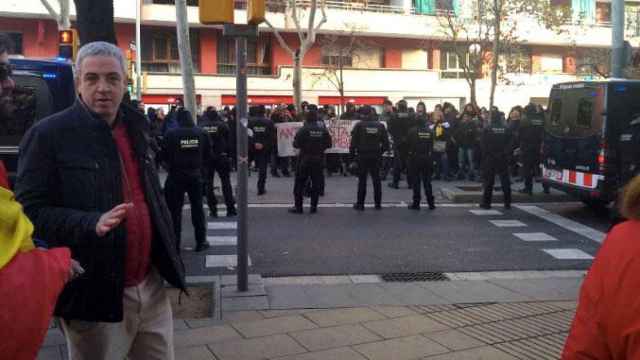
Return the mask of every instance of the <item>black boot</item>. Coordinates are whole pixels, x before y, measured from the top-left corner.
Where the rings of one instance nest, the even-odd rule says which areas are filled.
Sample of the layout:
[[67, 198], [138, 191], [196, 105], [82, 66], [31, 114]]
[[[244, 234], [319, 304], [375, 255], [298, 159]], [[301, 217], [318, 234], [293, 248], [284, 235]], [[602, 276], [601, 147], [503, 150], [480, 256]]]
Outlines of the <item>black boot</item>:
[[288, 208], [288, 212], [294, 214], [303, 214], [303, 208], [293, 207], [289, 209]]
[[363, 211], [365, 210], [364, 205], [365, 204], [359, 204], [357, 203], [353, 205], [353, 209], [357, 211]]
[[210, 248], [210, 244], [206, 242], [198, 244], [197, 245], [195, 249], [195, 252], [201, 252]]
[[420, 204], [415, 202], [413, 203], [407, 207], [409, 208], [407, 209], [419, 211], [420, 209]]
[[235, 208], [230, 208], [228, 209], [227, 210], [227, 217], [232, 217], [237, 216], [237, 212]]

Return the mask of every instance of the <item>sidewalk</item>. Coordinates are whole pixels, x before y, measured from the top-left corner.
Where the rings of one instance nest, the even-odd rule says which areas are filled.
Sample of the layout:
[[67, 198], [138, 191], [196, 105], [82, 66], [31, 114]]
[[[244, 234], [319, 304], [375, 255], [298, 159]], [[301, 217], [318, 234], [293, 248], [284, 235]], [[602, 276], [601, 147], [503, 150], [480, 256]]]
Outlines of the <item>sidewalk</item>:
[[[379, 282], [369, 277], [317, 277], [261, 279], [258, 275], [252, 278], [249, 293], [237, 294], [233, 285], [222, 289], [223, 320], [175, 320], [176, 359], [194, 360], [267, 359], [306, 360], [397, 360], [427, 359], [446, 360], [558, 359], [573, 317], [583, 272], [528, 272], [502, 273], [448, 274], [451, 281], [400, 283]], [[58, 329], [51, 329], [38, 359], [66, 359], [64, 340]]]

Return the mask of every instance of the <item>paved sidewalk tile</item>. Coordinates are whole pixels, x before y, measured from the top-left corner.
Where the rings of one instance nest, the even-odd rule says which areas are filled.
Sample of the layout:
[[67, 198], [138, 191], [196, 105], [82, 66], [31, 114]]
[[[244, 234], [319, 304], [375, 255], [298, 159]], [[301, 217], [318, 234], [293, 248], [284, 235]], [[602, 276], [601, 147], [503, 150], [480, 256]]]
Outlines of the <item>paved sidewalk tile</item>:
[[530, 301], [531, 298], [509, 290], [485, 281], [449, 281], [451, 282], [429, 283], [424, 283], [422, 286], [439, 296], [447, 299], [449, 303], [471, 303], [494, 302], [503, 302]]
[[417, 314], [418, 313], [406, 306], [371, 306], [370, 308], [382, 314], [388, 318], [394, 318], [408, 316]]
[[222, 313], [222, 318], [226, 323], [245, 322], [255, 321], [262, 320], [265, 318], [260, 312], [256, 311], [227, 311]]
[[361, 305], [356, 299], [350, 296], [350, 289], [352, 285], [319, 285], [317, 286], [308, 286], [305, 288], [305, 292], [312, 301], [312, 306], [315, 307], [327, 308], [338, 307], [353, 307]]
[[448, 327], [431, 319], [430, 319], [423, 315], [415, 315], [411, 316], [384, 320], [374, 321], [363, 323], [363, 326], [386, 339], [402, 337], [429, 332], [448, 330]]
[[269, 301], [270, 309], [279, 309], [302, 308], [308, 308], [312, 307], [313, 303], [312, 299], [307, 294], [305, 291], [306, 286], [302, 285], [274, 285], [272, 286], [267, 286], [266, 289]]
[[50, 347], [45, 347], [41, 348], [37, 356], [37, 360], [63, 360], [62, 355], [58, 347], [59, 346], [48, 346]]
[[307, 313], [317, 311], [322, 311], [318, 309], [294, 309], [292, 310], [264, 310], [258, 312], [265, 318], [273, 318], [290, 316], [306, 314]]
[[356, 350], [364, 355], [370, 360], [414, 360], [426, 356], [445, 353], [449, 350], [433, 341], [419, 335], [407, 337], [355, 346]]
[[279, 318], [258, 320], [259, 321], [233, 323], [232, 326], [245, 337], [250, 338], [270, 335], [287, 333], [296, 331], [313, 329], [318, 327], [314, 323], [303, 317], [298, 315], [298, 316], [283, 317]]
[[192, 347], [176, 349], [175, 354], [175, 359], [194, 360], [217, 360], [211, 351], [205, 346], [200, 346], [198, 347]]
[[345, 325], [343, 326], [317, 329], [291, 333], [290, 335], [305, 347], [311, 351], [316, 351], [365, 343], [382, 340], [381, 338], [360, 325]]
[[354, 299], [359, 305], [394, 305], [400, 303], [399, 299], [391, 293], [385, 290], [381, 284], [358, 284], [349, 286], [347, 290], [350, 297]]
[[479, 348], [450, 353], [442, 355], [426, 357], [424, 360], [519, 360], [518, 358], [514, 357], [494, 348], [488, 346]]
[[274, 358], [289, 355], [305, 353], [307, 351], [303, 348], [290, 337], [282, 334], [258, 338], [237, 340], [233, 341], [228, 341], [209, 345], [209, 347], [218, 358], [220, 360], [261, 360], [267, 358]]
[[269, 300], [267, 296], [257, 296], [253, 297], [248, 297], [222, 298], [222, 311], [235, 311], [256, 310], [260, 310], [269, 309]]
[[174, 337], [174, 344], [176, 348], [210, 344], [217, 342], [224, 342], [242, 338], [231, 326], [223, 325], [225, 326], [208, 327], [179, 331], [175, 332]]
[[366, 358], [352, 349], [347, 347], [342, 347], [344, 348], [340, 348], [317, 352], [288, 356], [280, 358], [274, 359], [272, 360], [367, 360]]
[[452, 350], [463, 350], [478, 347], [486, 345], [478, 340], [477, 340], [458, 331], [454, 330], [448, 330], [446, 331], [423, 334], [425, 336], [448, 348]]
[[573, 300], [577, 299], [583, 278], [554, 278], [552, 279], [539, 279], [517, 280], [490, 280], [490, 282], [499, 286], [532, 298], [538, 300]]
[[368, 321], [385, 319], [385, 316], [366, 307], [361, 307], [359, 308], [349, 308], [330, 310], [323, 310], [309, 313], [304, 315], [304, 316], [312, 321], [320, 327], [327, 327], [350, 324]]
[[386, 291], [390, 293], [399, 300], [396, 305], [426, 305], [445, 304], [450, 302], [425, 288], [412, 283], [382, 283], [377, 285], [379, 285]]

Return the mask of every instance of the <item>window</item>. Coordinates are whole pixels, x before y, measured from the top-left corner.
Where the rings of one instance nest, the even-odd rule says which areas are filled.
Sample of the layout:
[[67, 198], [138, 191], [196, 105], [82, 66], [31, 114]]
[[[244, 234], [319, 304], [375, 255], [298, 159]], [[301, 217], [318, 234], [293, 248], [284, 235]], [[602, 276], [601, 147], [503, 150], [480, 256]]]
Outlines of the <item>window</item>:
[[564, 69], [564, 63], [562, 54], [542, 54], [540, 61], [540, 69], [542, 73], [562, 73]]
[[[152, 0], [153, 5], [154, 4], [158, 4], [175, 5], [175, 0]], [[187, 0], [187, 5], [190, 6], [198, 6], [198, 0]]]
[[[272, 75], [271, 60], [271, 48], [269, 38], [261, 38], [260, 40], [248, 39], [247, 44], [247, 55], [248, 75]], [[220, 74], [235, 74], [236, 68], [235, 39], [224, 37], [218, 41], [217, 62], [217, 72]]]
[[640, 6], [635, 6], [625, 5], [625, 25], [626, 29], [625, 30], [629, 35], [634, 36], [640, 36]]
[[551, 106], [550, 113], [551, 111], [550, 120], [552, 126], [556, 126], [560, 125], [562, 110], [562, 103], [561, 99], [553, 99], [551, 103]]
[[596, 22], [599, 24], [606, 24], [611, 23], [611, 3], [609, 2], [597, 2], [596, 5]]
[[8, 33], [4, 33], [11, 39], [13, 47], [11, 54], [23, 55], [23, 37], [22, 33], [6, 32]]
[[593, 108], [593, 103], [592, 99], [588, 98], [581, 98], [578, 103], [578, 108], [576, 122], [576, 126], [584, 128], [591, 128]]
[[[153, 72], [176, 73], [181, 73], [179, 58], [179, 50], [177, 44], [177, 38], [175, 29], [142, 28], [142, 65], [143, 71]], [[199, 71], [200, 55], [200, 42], [198, 29], [190, 29], [190, 38], [192, 57], [195, 72]]]
[[532, 65], [531, 53], [530, 49], [519, 49], [511, 54], [505, 56], [505, 67], [507, 73], [531, 73]]
[[[441, 78], [446, 79], [465, 79], [463, 65], [459, 60], [460, 60], [457, 54], [452, 50], [444, 50], [444, 48], [441, 52]], [[468, 65], [469, 61], [468, 54], [465, 54], [464, 59]]]
[[452, 11], [454, 10], [453, 1], [455, 0], [436, 0], [435, 2], [436, 8], [437, 10], [442, 11]]
[[[349, 50], [350, 49], [343, 48], [339, 46], [333, 47], [322, 47], [322, 65], [328, 65], [338, 67], [342, 66], [343, 67], [353, 67], [353, 57]], [[353, 52], [353, 50], [350, 51]]]

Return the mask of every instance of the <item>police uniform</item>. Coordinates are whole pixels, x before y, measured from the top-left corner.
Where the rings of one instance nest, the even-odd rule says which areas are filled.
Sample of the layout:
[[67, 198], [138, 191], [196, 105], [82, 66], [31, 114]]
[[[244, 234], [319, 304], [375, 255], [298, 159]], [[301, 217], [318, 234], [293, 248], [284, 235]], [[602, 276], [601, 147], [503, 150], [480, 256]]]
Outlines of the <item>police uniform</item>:
[[180, 127], [169, 130], [164, 137], [162, 153], [162, 159], [167, 163], [168, 175], [164, 190], [167, 204], [171, 213], [177, 240], [178, 251], [180, 251], [181, 227], [182, 211], [185, 191], [187, 193], [190, 201], [192, 223], [194, 227], [196, 243], [196, 251], [200, 251], [209, 247], [206, 238], [206, 226], [203, 205], [203, 172], [205, 164], [209, 161], [210, 153], [210, 146], [207, 134], [201, 129], [194, 126], [188, 127], [182, 123]]
[[398, 188], [402, 172], [407, 168], [408, 155], [407, 142], [407, 135], [414, 122], [414, 116], [405, 109], [401, 109], [392, 116], [388, 124], [389, 130], [393, 140], [394, 151], [393, 181], [389, 183], [389, 187]]
[[303, 127], [295, 135], [293, 147], [300, 150], [298, 157], [294, 189], [294, 197], [295, 203], [294, 207], [289, 211], [293, 213], [303, 213], [303, 198], [306, 186], [309, 180], [311, 181], [311, 200], [310, 213], [316, 213], [319, 197], [322, 190], [324, 176], [323, 172], [324, 162], [324, 153], [326, 149], [331, 148], [332, 144], [331, 136], [326, 127], [322, 126], [316, 121], [306, 121]]
[[354, 205], [354, 209], [362, 211], [364, 208], [364, 202], [366, 194], [366, 188], [367, 176], [371, 174], [374, 190], [374, 200], [376, 209], [381, 209], [381, 201], [382, 195], [380, 175], [380, 166], [383, 152], [388, 151], [389, 147], [388, 133], [384, 125], [375, 119], [375, 115], [369, 114], [366, 119], [359, 122], [354, 126], [351, 135], [350, 153], [356, 156], [358, 167], [358, 186], [357, 201]]
[[231, 160], [228, 155], [229, 153], [229, 142], [230, 130], [227, 124], [214, 112], [205, 114], [202, 119], [200, 126], [209, 136], [211, 148], [211, 158], [206, 167], [205, 192], [211, 215], [217, 217], [217, 200], [214, 191], [214, 178], [216, 172], [220, 179], [224, 199], [227, 211], [227, 216], [233, 216], [237, 215], [230, 178], [231, 164]]
[[413, 202], [408, 209], [420, 210], [421, 192], [421, 183], [424, 187], [425, 195], [430, 209], [435, 209], [435, 204], [431, 182], [433, 167], [433, 157], [432, 159], [434, 135], [433, 131], [424, 119], [418, 126], [412, 128], [409, 132], [407, 140], [409, 159], [409, 173], [410, 179], [413, 189]]
[[509, 210], [511, 203], [511, 188], [509, 172], [509, 160], [511, 156], [512, 146], [512, 135], [511, 131], [500, 118], [497, 114], [485, 129], [482, 136], [483, 169], [484, 183], [484, 187], [483, 200], [480, 206], [486, 209], [491, 207], [493, 188], [496, 174], [500, 176], [504, 199], [505, 208]]
[[[266, 193], [265, 187], [267, 175], [267, 166], [269, 161], [269, 157], [275, 144], [276, 136], [276, 131], [273, 122], [262, 115], [259, 115], [250, 119], [248, 127], [253, 133], [252, 143], [253, 147], [252, 151], [255, 162], [258, 169], [258, 180], [257, 185], [258, 195], [262, 195]], [[262, 145], [262, 149], [257, 149], [255, 145], [260, 144]]]
[[540, 164], [540, 151], [544, 136], [544, 114], [533, 111], [528, 111], [525, 118], [521, 122], [519, 130], [520, 154], [522, 162], [522, 174], [524, 178], [524, 187], [520, 192], [532, 195], [533, 185], [533, 180]]

